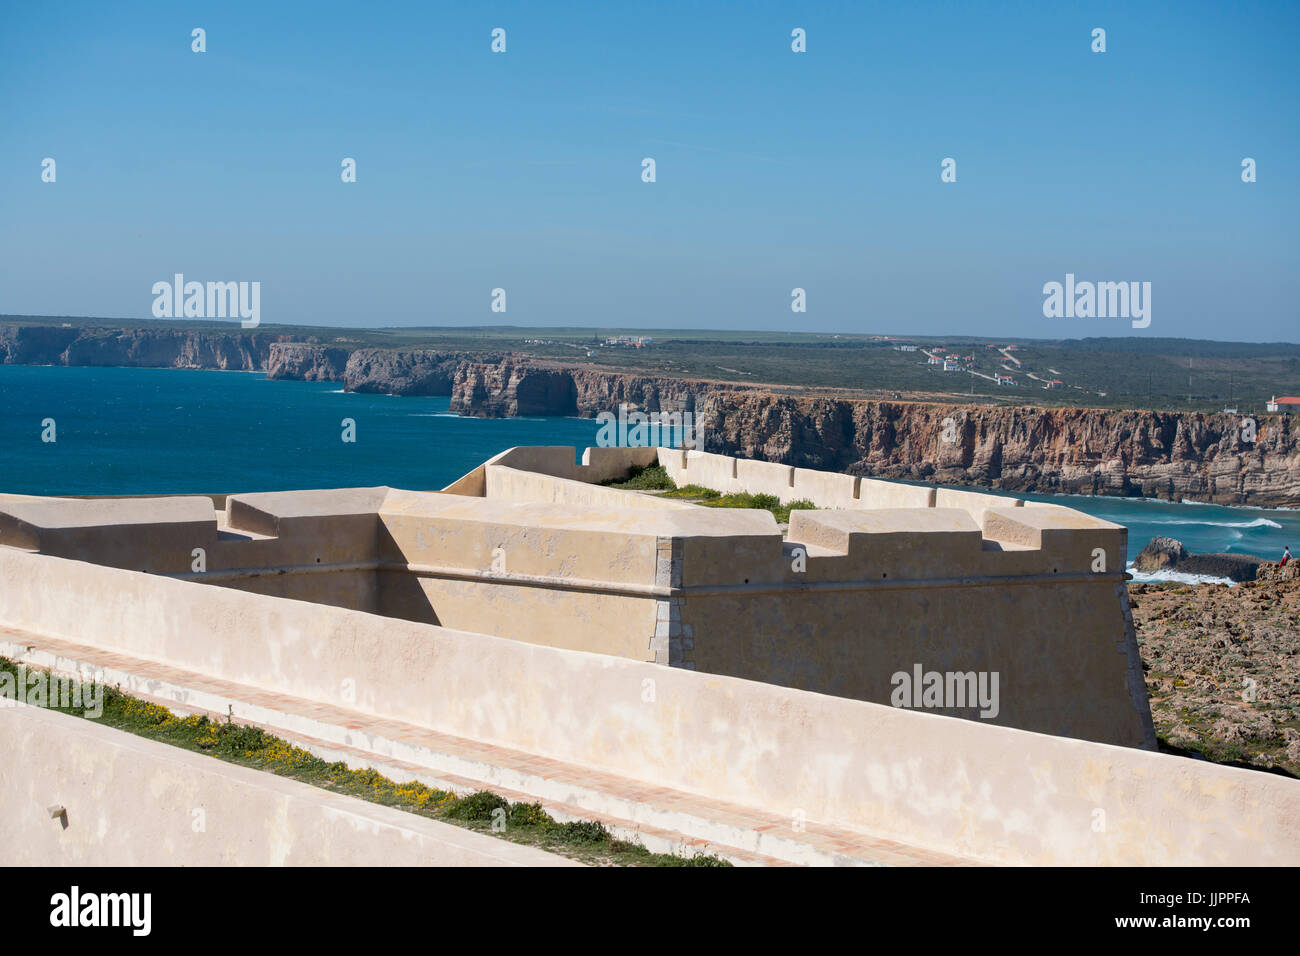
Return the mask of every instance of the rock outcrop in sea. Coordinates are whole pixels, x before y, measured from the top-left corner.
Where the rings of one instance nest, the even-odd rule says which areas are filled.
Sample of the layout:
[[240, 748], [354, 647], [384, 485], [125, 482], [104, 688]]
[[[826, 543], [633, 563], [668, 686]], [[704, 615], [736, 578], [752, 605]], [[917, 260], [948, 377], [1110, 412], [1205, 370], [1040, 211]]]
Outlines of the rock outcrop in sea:
[[1183, 544], [1176, 539], [1161, 536], [1153, 538], [1134, 559], [1134, 570], [1145, 573], [1168, 571], [1228, 579], [1237, 582], [1255, 580], [1260, 567], [1267, 563], [1261, 558], [1249, 555], [1221, 553], [1205, 554], [1194, 554], [1186, 550]]

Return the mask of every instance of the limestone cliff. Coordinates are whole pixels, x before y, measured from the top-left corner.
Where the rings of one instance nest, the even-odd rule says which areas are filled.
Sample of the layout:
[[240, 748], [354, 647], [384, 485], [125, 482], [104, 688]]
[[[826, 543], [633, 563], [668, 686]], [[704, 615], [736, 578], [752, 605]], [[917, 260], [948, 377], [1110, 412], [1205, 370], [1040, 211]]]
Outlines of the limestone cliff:
[[620, 403], [644, 410], [695, 411], [697, 399], [734, 392], [762, 393], [744, 386], [610, 372], [600, 370], [552, 365], [515, 357], [508, 357], [500, 362], [474, 361], [463, 364], [458, 370], [452, 394], [451, 410], [477, 417], [507, 417], [517, 415], [577, 415], [592, 417], [604, 410], [616, 411]]
[[365, 348], [353, 351], [347, 360], [343, 378], [346, 391], [407, 396], [451, 395], [458, 370], [473, 361], [480, 360], [495, 363], [503, 361], [500, 354], [489, 355], [427, 349], [390, 350]]
[[293, 342], [274, 343], [270, 349], [266, 369], [268, 379], [315, 381], [338, 381], [343, 379], [350, 352], [347, 348], [331, 347]]
[[294, 340], [295, 336], [258, 331], [198, 331], [182, 328], [138, 328], [64, 327], [14, 324], [0, 326], [0, 364], [181, 368], [264, 371], [271, 380], [343, 381], [348, 391], [403, 395], [450, 395], [458, 368], [475, 361], [501, 362], [502, 353], [473, 353], [424, 349], [393, 350], [329, 346]]
[[288, 336], [253, 331], [203, 332], [184, 329], [150, 328], [146, 329], [80, 328], [12, 325], [0, 327], [0, 362], [8, 364], [137, 367], [160, 367], [237, 370], [260, 370], [265, 368], [272, 344], [285, 340]]
[[988, 486], [1013, 491], [1130, 495], [1264, 506], [1300, 507], [1300, 432], [1285, 415], [1260, 416], [1256, 441], [1245, 442], [1236, 415], [1056, 408], [968, 406], [775, 393], [758, 387], [633, 374], [528, 360], [520, 357], [428, 349], [348, 349], [293, 341], [289, 335], [239, 330], [213, 332], [157, 327], [131, 329], [0, 325], [0, 363], [266, 370], [269, 378], [343, 381], [347, 390], [398, 395], [451, 395], [451, 409], [472, 416], [595, 415], [623, 404], [646, 411], [690, 411], [702, 432], [706, 450], [827, 470], [931, 482]]
[[467, 364], [458, 371], [451, 407], [466, 414], [487, 416], [551, 414], [592, 416], [625, 403], [645, 411], [691, 411], [702, 430], [705, 450], [796, 465], [879, 477], [986, 486], [1012, 491], [1125, 495], [1265, 506], [1300, 506], [1300, 440], [1289, 416], [1261, 416], [1255, 441], [1244, 441], [1238, 415], [1060, 408], [970, 406], [781, 395], [750, 387], [642, 376], [508, 360], [497, 365]]
[[563, 369], [552, 369], [507, 359], [500, 363], [466, 363], [459, 368], [453, 384], [451, 410], [478, 417], [509, 417], [523, 415], [552, 415], [573, 416], [579, 414], [578, 394], [573, 372]]

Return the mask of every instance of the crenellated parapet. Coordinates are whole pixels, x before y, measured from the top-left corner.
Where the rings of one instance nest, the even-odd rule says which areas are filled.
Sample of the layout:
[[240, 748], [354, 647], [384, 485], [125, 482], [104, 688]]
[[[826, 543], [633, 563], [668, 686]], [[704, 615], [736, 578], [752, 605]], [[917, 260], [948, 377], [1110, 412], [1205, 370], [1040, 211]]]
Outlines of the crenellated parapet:
[[[57, 557], [533, 643], [722, 674], [861, 700], [890, 702], [896, 675], [929, 665], [999, 676], [1004, 700], [980, 716], [960, 707], [939, 708], [942, 713], [1043, 732], [1133, 746], [1154, 746], [1144, 690], [1133, 677], [1137, 651], [1124, 586], [1125, 529], [1066, 508], [1023, 503], [1007, 497], [863, 478], [689, 451], [649, 448], [599, 448], [523, 447], [504, 451], [440, 492], [371, 488], [232, 494], [214, 498], [0, 499], [0, 545]], [[810, 501], [817, 507], [793, 510], [786, 529], [766, 510], [718, 508], [603, 485], [657, 461], [681, 484]]]

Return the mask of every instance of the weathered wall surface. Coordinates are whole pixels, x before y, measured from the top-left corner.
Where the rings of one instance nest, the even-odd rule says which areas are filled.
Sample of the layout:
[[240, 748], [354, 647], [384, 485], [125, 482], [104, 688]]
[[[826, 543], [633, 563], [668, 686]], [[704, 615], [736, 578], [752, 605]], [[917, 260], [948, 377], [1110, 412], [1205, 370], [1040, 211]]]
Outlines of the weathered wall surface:
[[[545, 852], [144, 739], [84, 719], [24, 706], [0, 706], [0, 865], [15, 866], [555, 866], [579, 864]], [[50, 817], [51, 805], [65, 808], [67, 821]]]
[[608, 515], [573, 506], [548, 506], [524, 501], [417, 495], [394, 491], [382, 513], [378, 604], [383, 613], [397, 617], [553, 646], [652, 660], [651, 640], [655, 630], [657, 600], [654, 587], [658, 537], [653, 521], [645, 521], [642, 512]]
[[1075, 580], [1069, 583], [1036, 582], [1005, 586], [993, 581], [961, 587], [874, 586], [795, 593], [759, 588], [712, 596], [690, 596], [680, 618], [694, 637], [684, 659], [700, 670], [888, 705], [894, 690], [893, 674], [904, 674], [911, 683], [916, 666], [928, 671], [997, 675], [995, 706], [984, 716], [973, 698], [963, 707], [930, 707], [930, 711], [985, 723], [1126, 746], [1156, 748], [1144, 695], [1136, 702], [1130, 691], [1123, 612], [1114, 581]]
[[[351, 490], [271, 495], [259, 494], [225, 496], [230, 517], [220, 525], [211, 500], [197, 495], [164, 498], [78, 499], [28, 498], [0, 504], [0, 544], [121, 568], [182, 577], [264, 594], [365, 610], [377, 610], [375, 563], [377, 540], [376, 513], [388, 489], [355, 489]], [[264, 511], [269, 506], [287, 514], [271, 516]], [[202, 551], [203, 571], [195, 570], [196, 558]]]
[[1127, 593], [1122, 572], [1128, 537], [1124, 528], [1055, 506], [1024, 508], [1020, 499], [939, 489], [935, 508], [923, 506], [936, 498], [934, 489], [804, 473], [800, 469], [697, 452], [660, 451], [677, 482], [798, 499], [817, 495], [841, 511], [793, 511], [785, 545], [759, 538], [682, 539], [680, 581], [684, 601], [676, 613], [679, 647], [673, 661], [687, 667], [879, 703], [891, 702], [895, 675], [926, 671], [997, 674], [997, 708], [941, 708], [939, 712], [1047, 733], [1152, 749], [1156, 747], [1134, 634], [1126, 625]]
[[1013, 864], [1102, 865], [1300, 865], [1300, 783], [1279, 776], [1142, 751], [1003, 728], [716, 675], [472, 634], [401, 621], [0, 549], [0, 579], [25, 583], [0, 592], [0, 622], [284, 693], [418, 724], [439, 731], [571, 762], [634, 779], [851, 828], [935, 850]]

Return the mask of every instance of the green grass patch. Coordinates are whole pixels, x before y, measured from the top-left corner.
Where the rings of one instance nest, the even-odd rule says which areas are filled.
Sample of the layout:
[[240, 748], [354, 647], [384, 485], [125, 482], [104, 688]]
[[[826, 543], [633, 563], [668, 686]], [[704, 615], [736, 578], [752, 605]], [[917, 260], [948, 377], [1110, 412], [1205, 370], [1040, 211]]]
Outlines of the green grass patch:
[[720, 492], [713, 489], [694, 484], [688, 484], [667, 493], [662, 497], [693, 500], [708, 500], [722, 497]]
[[[1281, 736], [1270, 740], [1226, 741], [1215, 736], [1212, 729], [1215, 718], [1206, 718], [1183, 707], [1179, 715], [1183, 723], [1196, 736], [1193, 740], [1181, 739], [1176, 744], [1167, 738], [1168, 721], [1156, 721], [1157, 742], [1162, 751], [1176, 755], [1198, 757], [1207, 761], [1257, 771], [1273, 773], [1297, 779], [1296, 769], [1287, 761], [1285, 744]], [[1272, 767], [1265, 767], [1252, 761], [1257, 756], [1267, 756], [1274, 762]], [[1300, 730], [1300, 721], [1276, 723], [1277, 728], [1294, 727]]]
[[775, 495], [743, 492], [724, 494], [715, 490], [696, 485], [688, 485], [662, 496], [688, 500], [707, 507], [766, 510], [772, 513], [778, 522], [788, 523], [791, 511], [816, 509], [818, 505], [807, 499], [799, 499], [783, 505]]
[[788, 523], [791, 510], [816, 509], [817, 505], [809, 499], [800, 499], [783, 505], [776, 496], [768, 494], [734, 493], [725, 495], [717, 490], [694, 484], [677, 487], [662, 465], [643, 466], [632, 466], [627, 477], [603, 482], [605, 486], [623, 490], [652, 490], [664, 492], [660, 497], [684, 500], [710, 507], [769, 510], [779, 522]]
[[[195, 715], [181, 717], [162, 706], [134, 698], [112, 687], [102, 687], [103, 703], [100, 723], [149, 739], [293, 779], [325, 789], [472, 829], [597, 865], [662, 866], [731, 866], [729, 862], [713, 856], [685, 857], [652, 853], [638, 844], [614, 839], [603, 825], [594, 821], [557, 822], [537, 803], [513, 803], [487, 790], [461, 796], [416, 782], [398, 783], [371, 769], [351, 769], [341, 762], [328, 762], [257, 727]], [[85, 707], [50, 707], [46, 708], [85, 719]], [[0, 670], [18, 677], [18, 664], [0, 656]], [[28, 667], [25, 672], [32, 675], [40, 669]]]
[[618, 489], [631, 490], [659, 490], [670, 491], [676, 489], [674, 481], [670, 478], [662, 465], [657, 464], [649, 466], [632, 466], [626, 478], [610, 480], [601, 484]]

